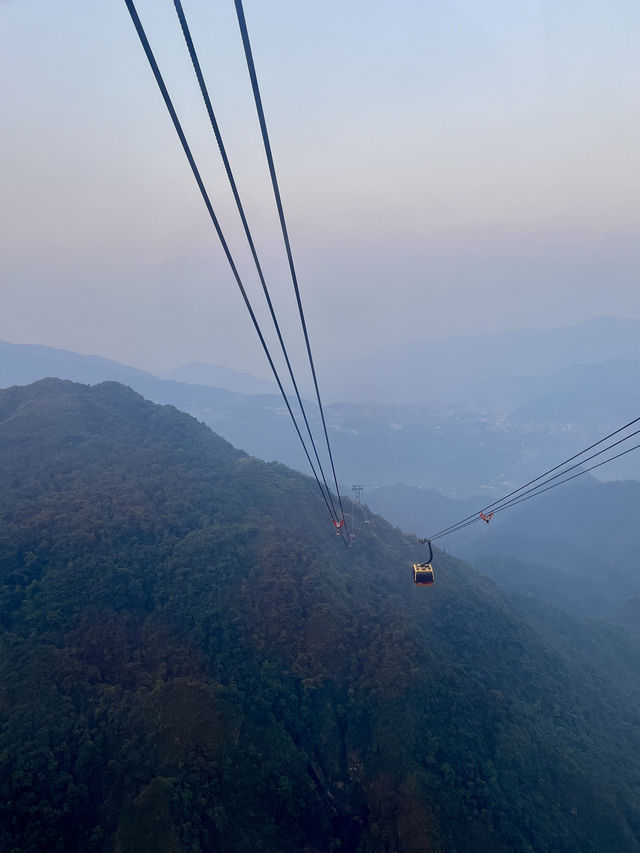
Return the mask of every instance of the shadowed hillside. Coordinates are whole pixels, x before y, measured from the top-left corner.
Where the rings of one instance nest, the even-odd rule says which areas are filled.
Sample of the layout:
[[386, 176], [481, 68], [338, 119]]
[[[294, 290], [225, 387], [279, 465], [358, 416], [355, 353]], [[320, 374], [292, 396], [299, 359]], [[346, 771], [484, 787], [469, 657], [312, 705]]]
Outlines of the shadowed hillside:
[[367, 526], [356, 521], [356, 548], [341, 547], [311, 479], [244, 455], [185, 414], [153, 404], [114, 382], [91, 387], [49, 380], [0, 393], [0, 849], [19, 851], [176, 851], [360, 851], [364, 853], [500, 853], [552, 851], [630, 853], [640, 850], [640, 719], [633, 700], [538, 627], [542, 620], [526, 622], [509, 598], [465, 565], [438, 553], [434, 589], [416, 589], [409, 579], [416, 543], [374, 515]]

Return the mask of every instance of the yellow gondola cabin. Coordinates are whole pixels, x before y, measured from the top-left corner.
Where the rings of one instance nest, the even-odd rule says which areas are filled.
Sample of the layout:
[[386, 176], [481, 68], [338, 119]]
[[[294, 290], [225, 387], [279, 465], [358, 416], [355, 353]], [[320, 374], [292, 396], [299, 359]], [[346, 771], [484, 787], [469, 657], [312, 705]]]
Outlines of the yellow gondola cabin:
[[431, 563], [413, 563], [414, 575], [414, 583], [417, 585], [430, 585], [434, 584], [434, 572]]
[[426, 544], [429, 550], [429, 555], [426, 562], [413, 564], [414, 574], [414, 583], [417, 585], [434, 585], [434, 573], [432, 565], [433, 553], [430, 540], [424, 539], [417, 540], [422, 544]]

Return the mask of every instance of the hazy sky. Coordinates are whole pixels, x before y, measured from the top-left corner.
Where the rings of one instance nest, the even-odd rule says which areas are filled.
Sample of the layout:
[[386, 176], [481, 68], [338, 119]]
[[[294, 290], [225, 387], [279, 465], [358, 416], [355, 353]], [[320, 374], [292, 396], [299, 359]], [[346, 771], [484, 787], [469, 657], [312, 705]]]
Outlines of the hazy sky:
[[[640, 3], [624, 0], [244, 0], [314, 350], [320, 361], [371, 351], [397, 340], [580, 322], [600, 314], [640, 318], [640, 50]], [[122, 0], [0, 0], [0, 107], [2, 115], [0, 174], [1, 339], [69, 348], [159, 371], [195, 359], [267, 375], [266, 365]], [[293, 302], [232, 0], [183, 0], [221, 126], [273, 292], [294, 349], [300, 344]], [[252, 294], [260, 294], [171, 0], [139, 0], [137, 6]]]

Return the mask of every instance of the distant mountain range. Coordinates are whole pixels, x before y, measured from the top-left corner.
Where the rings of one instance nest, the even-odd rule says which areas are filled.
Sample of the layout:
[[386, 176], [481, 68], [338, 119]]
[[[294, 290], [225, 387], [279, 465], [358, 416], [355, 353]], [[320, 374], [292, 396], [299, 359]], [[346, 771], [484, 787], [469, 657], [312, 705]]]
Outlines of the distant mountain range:
[[640, 361], [640, 320], [601, 317], [580, 325], [555, 328], [550, 330], [528, 329], [512, 332], [454, 337], [441, 340], [435, 337], [388, 347], [370, 356], [344, 360], [323, 374], [332, 399], [402, 405], [437, 401], [466, 406], [513, 405], [522, 379], [555, 375], [575, 366], [618, 360]]
[[136, 384], [146, 384], [157, 391], [162, 387], [175, 389], [175, 385], [159, 385], [159, 381], [203, 386], [229, 391], [238, 394], [279, 394], [276, 384], [229, 368], [194, 362], [183, 365], [161, 376], [94, 355], [85, 355], [66, 350], [36, 345], [19, 345], [0, 341], [0, 388], [15, 384], [26, 384], [48, 376], [63, 378], [92, 385], [104, 381], [119, 381], [132, 387]]
[[91, 384], [107, 380], [118, 381], [131, 387], [133, 383], [158, 380], [154, 375], [95, 355], [86, 355], [66, 350], [37, 345], [14, 344], [0, 341], [0, 387], [8, 387], [12, 385], [25, 385], [46, 377], [54, 377]]
[[[338, 473], [345, 488], [358, 481], [370, 488], [397, 483], [436, 489], [450, 495], [497, 494], [510, 484], [515, 485], [566, 457], [640, 413], [640, 358], [627, 357], [640, 350], [640, 323], [603, 319], [584, 326], [549, 332], [530, 331], [439, 342], [414, 349], [410, 371], [434, 370], [437, 363], [452, 380], [447, 387], [457, 402], [439, 402], [437, 396], [424, 402], [426, 384], [408, 405], [356, 402], [333, 403], [325, 407]], [[106, 359], [43, 347], [2, 343], [0, 347], [0, 385], [23, 384], [49, 376], [89, 383], [111, 380], [122, 382], [157, 403], [169, 403], [199, 418], [236, 445], [263, 459], [275, 459], [307, 472], [307, 462], [298, 443], [281, 397], [277, 394], [236, 393], [240, 386], [247, 391], [271, 387], [265, 380], [210, 365], [190, 364], [171, 372], [172, 378], [163, 378]], [[601, 471], [603, 477], [640, 478], [640, 455]], [[531, 371], [536, 368], [556, 366], [556, 374], [503, 376], [501, 369]], [[565, 365], [569, 358], [587, 357], [590, 352], [595, 356], [612, 356], [605, 362]], [[318, 435], [322, 433], [316, 406], [310, 401], [306, 408]], [[477, 378], [488, 363], [484, 356], [495, 358], [495, 375]], [[369, 374], [379, 377], [378, 393], [385, 393], [384, 374], [375, 374], [375, 357]], [[398, 388], [407, 377], [399, 371]], [[217, 380], [228, 388], [212, 387]], [[342, 381], [350, 376], [347, 364]], [[365, 394], [357, 389], [355, 399]], [[567, 351], [561, 356], [562, 341]]]

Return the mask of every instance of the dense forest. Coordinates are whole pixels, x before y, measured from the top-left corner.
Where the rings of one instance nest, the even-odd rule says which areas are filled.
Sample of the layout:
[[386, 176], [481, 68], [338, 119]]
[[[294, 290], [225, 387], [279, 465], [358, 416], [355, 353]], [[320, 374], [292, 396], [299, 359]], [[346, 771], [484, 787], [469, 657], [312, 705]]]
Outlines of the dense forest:
[[604, 652], [564, 641], [567, 630], [586, 631], [540, 603], [532, 611], [467, 566], [438, 551], [435, 562], [436, 584], [432, 589], [415, 589], [409, 566], [422, 553], [414, 540], [374, 515], [368, 525], [353, 505], [355, 546], [347, 550], [335, 535], [312, 480], [279, 465], [249, 458], [186, 414], [153, 404], [116, 382], [90, 386], [46, 380], [0, 393], [0, 850], [120, 853], [205, 853], [209, 851], [357, 851], [361, 853], [633, 853], [640, 850], [640, 710], [636, 693], [624, 686], [638, 661], [618, 658], [609, 676]]

